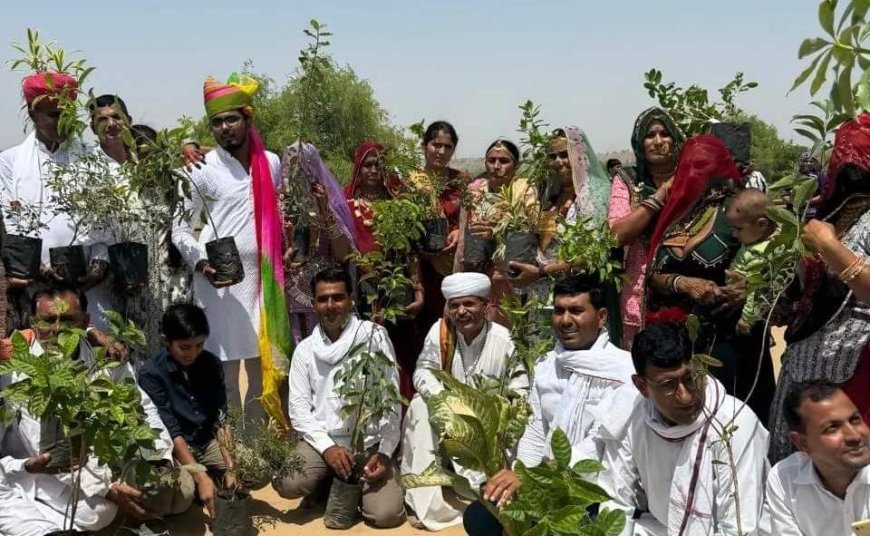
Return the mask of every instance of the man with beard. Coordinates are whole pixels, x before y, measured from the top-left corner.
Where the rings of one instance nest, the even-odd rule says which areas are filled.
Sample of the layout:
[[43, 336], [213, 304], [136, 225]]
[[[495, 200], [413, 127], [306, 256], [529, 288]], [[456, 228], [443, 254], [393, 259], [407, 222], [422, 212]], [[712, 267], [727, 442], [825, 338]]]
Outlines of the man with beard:
[[[192, 170], [193, 195], [190, 219], [173, 227], [172, 240], [191, 269], [195, 271], [193, 290], [199, 305], [205, 309], [212, 332], [205, 347], [223, 362], [229, 405], [243, 406], [246, 420], [250, 421], [263, 415], [264, 407], [272, 418], [284, 422], [274, 374], [281, 378], [286, 372], [291, 346], [281, 261], [282, 231], [276, 194], [281, 178], [280, 160], [276, 154], [265, 151], [253, 123], [252, 98], [258, 87], [255, 80], [233, 74], [225, 85], [209, 77], [204, 84], [204, 99], [211, 132], [219, 146], [205, 156], [204, 165]], [[224, 279], [210, 263], [206, 250], [206, 243], [225, 236], [234, 238], [244, 272], [244, 279], [238, 283]], [[248, 385], [245, 401], [241, 400], [239, 381], [241, 360], [245, 363]], [[205, 223], [198, 238], [194, 234], [194, 222], [200, 222], [204, 213]], [[274, 367], [286, 367], [276, 374]]]
[[[443, 318], [437, 321], [428, 332], [413, 375], [414, 385], [418, 393], [411, 401], [404, 421], [402, 452], [402, 474], [420, 474], [435, 460], [438, 442], [429, 422], [429, 414], [425, 399], [442, 391], [444, 387], [430, 370], [437, 369], [446, 371], [459, 381], [470, 386], [475, 386], [477, 375], [498, 380], [504, 375], [507, 362], [514, 350], [509, 331], [504, 327], [487, 320], [485, 311], [491, 288], [490, 280], [485, 274], [462, 272], [445, 277], [441, 287], [446, 303]], [[419, 523], [430, 530], [439, 530], [462, 522], [462, 511], [445, 500], [440, 487], [432, 486], [406, 490], [405, 501], [414, 512]], [[486, 475], [454, 465], [456, 472], [467, 478], [473, 487], [483, 484]], [[524, 374], [514, 377], [509, 386], [516, 391], [525, 391], [528, 387], [528, 377]]]
[[831, 383], [819, 381], [799, 384], [787, 395], [784, 404], [785, 418], [790, 429], [789, 436], [799, 451], [774, 465], [768, 480], [764, 512], [770, 516], [771, 534], [779, 536], [864, 534], [856, 529], [870, 526], [870, 430], [855, 405], [839, 387]]
[[687, 328], [677, 324], [655, 324], [644, 329], [636, 336], [632, 351], [635, 373], [632, 384], [619, 388], [599, 404], [598, 417], [587, 438], [575, 453], [577, 459], [600, 459], [605, 469], [597, 475], [597, 483], [613, 498], [604, 506], [626, 510], [629, 516], [623, 535], [687, 536], [752, 534], [759, 528], [765, 478], [769, 467], [766, 457], [769, 435], [750, 408], [726, 393], [724, 387], [697, 362]]

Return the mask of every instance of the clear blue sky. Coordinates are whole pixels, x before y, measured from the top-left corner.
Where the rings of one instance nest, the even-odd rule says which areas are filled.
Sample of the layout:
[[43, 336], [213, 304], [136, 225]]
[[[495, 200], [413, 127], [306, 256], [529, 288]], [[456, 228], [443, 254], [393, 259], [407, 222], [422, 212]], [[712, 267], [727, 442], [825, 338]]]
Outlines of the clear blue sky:
[[[426, 1], [336, 2], [300, 0], [182, 2], [165, 0], [49, 2], [35, 0], [5, 4], [0, 24], [1, 41], [26, 41], [25, 28], [37, 27], [44, 38], [56, 41], [69, 50], [79, 49], [96, 69], [90, 80], [98, 93], [117, 93], [125, 99], [135, 120], [159, 127], [171, 125], [179, 115], [201, 115], [201, 84], [207, 74], [222, 78], [251, 58], [257, 72], [265, 72], [280, 82], [296, 67], [298, 50], [305, 44], [302, 29], [315, 17], [333, 30], [331, 52], [338, 63], [351, 65], [361, 78], [367, 79], [396, 124], [405, 125], [418, 120], [448, 119], [460, 134], [459, 156], [478, 156], [497, 135], [516, 139], [517, 105], [529, 97], [541, 105], [550, 124], [575, 124], [586, 130], [598, 151], [628, 148], [631, 127], [638, 112], [653, 103], [642, 87], [643, 71], [656, 66], [681, 85], [696, 81], [712, 90], [724, 84], [739, 69], [761, 87], [740, 97], [739, 105], [776, 125], [783, 136], [792, 137], [788, 119], [805, 110], [810, 96], [805, 88], [786, 95], [801, 65], [796, 56], [801, 39], [818, 34], [817, 0], [733, 0], [724, 3], [701, 0], [651, 0]], [[0, 72], [0, 149], [20, 141], [24, 122], [19, 88], [21, 73]], [[12, 58], [11, 49], [0, 57]]]

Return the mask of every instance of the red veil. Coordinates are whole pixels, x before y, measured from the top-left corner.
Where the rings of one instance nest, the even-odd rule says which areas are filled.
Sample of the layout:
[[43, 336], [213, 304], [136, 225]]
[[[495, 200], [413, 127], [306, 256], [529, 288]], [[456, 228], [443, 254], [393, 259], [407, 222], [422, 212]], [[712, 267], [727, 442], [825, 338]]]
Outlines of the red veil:
[[823, 206], [831, 199], [836, 189], [839, 174], [846, 165], [855, 165], [866, 172], [870, 172], [870, 113], [865, 112], [859, 115], [856, 119], [845, 122], [837, 130], [829, 164], [826, 183], [817, 204]]
[[[385, 153], [385, 146], [375, 141], [367, 140], [362, 143], [355, 152], [351, 180], [345, 188], [345, 193], [350, 211], [354, 221], [356, 241], [355, 246], [359, 252], [364, 254], [378, 249], [371, 223], [374, 216], [371, 206], [356, 199], [356, 191], [359, 185], [359, 175], [363, 162], [369, 154], [374, 153], [379, 155]], [[393, 174], [384, 173], [384, 185], [390, 197], [395, 196], [399, 189], [400, 181], [398, 177]]]
[[703, 135], [690, 138], [685, 144], [681, 151], [671, 190], [654, 229], [647, 254], [647, 263], [653, 261], [657, 250], [666, 232], [681, 218], [690, 212], [703, 198], [710, 182], [715, 179], [730, 179], [736, 183], [740, 182], [740, 174], [729, 151], [722, 141], [711, 135]]

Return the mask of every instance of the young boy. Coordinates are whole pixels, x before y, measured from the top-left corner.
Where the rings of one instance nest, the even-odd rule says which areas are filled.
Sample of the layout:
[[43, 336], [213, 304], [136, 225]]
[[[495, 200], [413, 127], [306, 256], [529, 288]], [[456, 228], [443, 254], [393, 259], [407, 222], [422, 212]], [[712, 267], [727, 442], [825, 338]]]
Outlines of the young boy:
[[[731, 228], [734, 235], [742, 245], [730, 268], [734, 272], [745, 277], [760, 264], [764, 262], [762, 256], [772, 236], [777, 230], [776, 224], [766, 216], [768, 199], [765, 193], [758, 189], [748, 188], [737, 193], [730, 202], [726, 210], [726, 221]], [[746, 335], [750, 332], [753, 324], [761, 319], [754, 293], [748, 293], [737, 328], [739, 334]]]
[[146, 362], [140, 371], [139, 383], [152, 399], [172, 438], [174, 457], [180, 465], [198, 463], [207, 467], [208, 473], [192, 473], [198, 495], [213, 516], [215, 485], [209, 473], [221, 477], [233, 465], [228, 452], [220, 446], [215, 436], [224, 433], [220, 420], [227, 410], [226, 386], [221, 362], [215, 355], [203, 348], [209, 333], [208, 321], [203, 309], [189, 304], [176, 304], [167, 309], [162, 318], [161, 339], [166, 349]]

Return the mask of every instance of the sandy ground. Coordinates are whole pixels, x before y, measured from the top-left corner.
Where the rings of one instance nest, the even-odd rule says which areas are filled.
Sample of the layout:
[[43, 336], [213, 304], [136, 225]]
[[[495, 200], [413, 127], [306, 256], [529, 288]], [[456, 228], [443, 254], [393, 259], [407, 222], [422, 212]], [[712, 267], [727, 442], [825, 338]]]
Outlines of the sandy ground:
[[[253, 493], [251, 506], [251, 510], [258, 533], [262, 536], [294, 536], [298, 535], [313, 536], [346, 534], [350, 536], [363, 535], [405, 536], [435, 534], [427, 531], [416, 529], [407, 523], [395, 529], [381, 530], [368, 527], [361, 521], [347, 531], [335, 531], [325, 528], [322, 519], [322, 506], [309, 509], [301, 508], [298, 500], [289, 501], [280, 497], [268, 486], [262, 490]], [[204, 509], [195, 506], [185, 514], [169, 519], [172, 536], [211, 536], [211, 531], [207, 525], [208, 517]], [[775, 370], [778, 375], [780, 364], [780, 358], [785, 347], [782, 328], [773, 328], [774, 345], [772, 352]], [[466, 534], [460, 525], [436, 534], [447, 536], [458, 536]], [[246, 379], [243, 378], [243, 388], [246, 388]], [[244, 367], [242, 373], [244, 378]]]
[[[254, 493], [251, 502], [251, 511], [260, 536], [294, 536], [298, 535], [317, 536], [326, 534], [356, 536], [365, 534], [391, 536], [405, 536], [435, 534], [424, 530], [415, 529], [407, 523], [395, 529], [374, 529], [365, 525], [361, 520], [348, 531], [336, 531], [328, 529], [324, 526], [321, 516], [323, 510], [322, 506], [309, 509], [299, 507], [300, 500], [289, 501], [280, 497], [268, 486], [262, 490]], [[210, 536], [211, 532], [206, 524], [208, 517], [204, 510], [196, 506], [183, 515], [171, 519], [170, 523], [173, 536]], [[460, 525], [436, 534], [447, 536], [457, 536], [466, 534]]]

